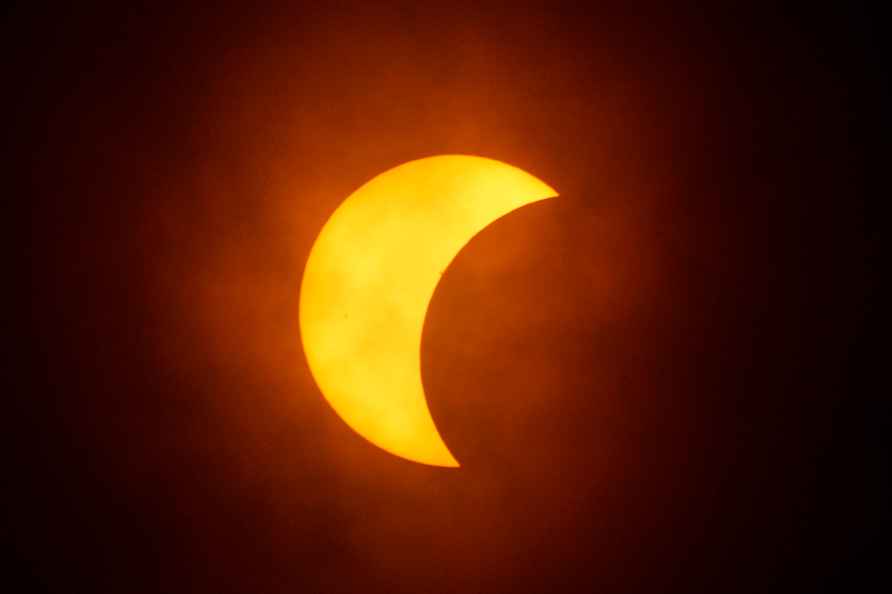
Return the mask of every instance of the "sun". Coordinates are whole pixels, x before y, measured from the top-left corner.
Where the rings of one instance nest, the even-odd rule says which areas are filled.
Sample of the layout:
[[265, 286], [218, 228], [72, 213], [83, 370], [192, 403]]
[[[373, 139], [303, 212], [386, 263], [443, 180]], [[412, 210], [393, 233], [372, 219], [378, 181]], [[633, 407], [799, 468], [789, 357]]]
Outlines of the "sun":
[[493, 221], [522, 206], [558, 195], [550, 186], [518, 168], [491, 159], [464, 155], [443, 155], [411, 161], [378, 175], [350, 195], [330, 217], [313, 245], [305, 269], [300, 292], [300, 327], [305, 356], [318, 387], [339, 416], [361, 436], [392, 454], [424, 464], [452, 467], [459, 465], [443, 441], [428, 410], [420, 371], [420, 352], [423, 327], [428, 305], [444, 270], [466, 243]]

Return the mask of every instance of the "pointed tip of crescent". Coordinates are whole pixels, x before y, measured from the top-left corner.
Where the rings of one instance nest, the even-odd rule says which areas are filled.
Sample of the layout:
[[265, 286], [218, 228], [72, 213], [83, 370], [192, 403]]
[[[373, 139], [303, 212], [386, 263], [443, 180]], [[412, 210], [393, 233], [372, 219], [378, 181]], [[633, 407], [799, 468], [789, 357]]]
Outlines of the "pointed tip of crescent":
[[448, 462], [441, 464], [442, 467], [449, 468], [458, 468], [461, 466], [459, 462], [453, 457], [450, 454], [450, 459]]
[[462, 466], [455, 457], [451, 453], [443, 440], [440, 438], [435, 447], [425, 453], [412, 454], [408, 453], [404, 450], [396, 450], [389, 446], [372, 441], [382, 449], [400, 458], [424, 465], [445, 468], [459, 468]]
[[460, 468], [461, 466], [457, 460], [452, 459], [449, 461], [439, 461], [435, 462], [431, 461], [418, 461], [423, 464], [444, 468]]
[[[438, 443], [433, 452], [429, 451], [426, 455], [415, 458], [410, 458], [417, 462], [428, 465], [446, 468], [458, 468], [461, 466], [459, 462], [454, 456], [437, 431]], [[403, 454], [398, 454], [402, 457], [407, 457]]]
[[460, 468], [461, 466], [459, 462], [453, 459], [449, 462], [445, 462], [429, 463], [429, 465], [435, 466], [443, 468]]

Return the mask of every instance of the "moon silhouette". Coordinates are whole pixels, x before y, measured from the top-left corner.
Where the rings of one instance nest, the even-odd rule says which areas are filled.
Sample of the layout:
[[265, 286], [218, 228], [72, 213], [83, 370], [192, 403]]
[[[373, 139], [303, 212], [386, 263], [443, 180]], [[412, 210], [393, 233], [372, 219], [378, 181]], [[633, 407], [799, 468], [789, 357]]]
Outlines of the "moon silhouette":
[[459, 466], [439, 434], [427, 406], [420, 370], [421, 337], [427, 308], [443, 272], [463, 246], [490, 223], [521, 206], [558, 195], [550, 186], [520, 169], [495, 160], [469, 155], [443, 155], [406, 162], [373, 178], [348, 197], [327, 220], [311, 250], [301, 283], [299, 315], [301, 337], [309, 368], [324, 397], [347, 424], [368, 441], [397, 456], [420, 463], [448, 467]]

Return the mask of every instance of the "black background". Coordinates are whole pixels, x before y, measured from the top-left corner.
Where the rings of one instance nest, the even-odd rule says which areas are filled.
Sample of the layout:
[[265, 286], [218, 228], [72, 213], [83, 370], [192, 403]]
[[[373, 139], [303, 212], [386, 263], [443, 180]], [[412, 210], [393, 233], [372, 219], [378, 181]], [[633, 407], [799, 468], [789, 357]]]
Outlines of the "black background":
[[[30, 201], [30, 337], [26, 368], [35, 380], [12, 399], [15, 464], [6, 479], [23, 502], [7, 506], [17, 562], [38, 590], [105, 592], [649, 592], [858, 591], [864, 579], [888, 588], [888, 387], [877, 371], [878, 204], [889, 192], [879, 172], [885, 107], [875, 14], [857, 4], [843, 9], [629, 7], [332, 5], [324, 9], [300, 5], [207, 7], [184, 4], [148, 9], [94, 5], [9, 11], [12, 69], [7, 76], [17, 193]], [[299, 276], [316, 233], [340, 200], [377, 173], [411, 159], [442, 153], [475, 153], [515, 164], [557, 188], [561, 199], [531, 205], [496, 222], [471, 241], [446, 272], [429, 308], [421, 364], [430, 408], [461, 469], [426, 468], [388, 455], [359, 438], [329, 410], [307, 372], [297, 334]]]

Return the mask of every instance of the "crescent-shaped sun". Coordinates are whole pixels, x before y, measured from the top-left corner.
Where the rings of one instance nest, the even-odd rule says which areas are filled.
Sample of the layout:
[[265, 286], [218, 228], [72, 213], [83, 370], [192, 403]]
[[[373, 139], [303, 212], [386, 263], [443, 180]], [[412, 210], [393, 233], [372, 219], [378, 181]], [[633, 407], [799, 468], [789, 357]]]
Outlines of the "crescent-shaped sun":
[[324, 225], [310, 252], [301, 284], [299, 317], [301, 337], [309, 367], [320, 390], [337, 414], [361, 436], [394, 455], [425, 464], [452, 467], [459, 465], [442, 440], [427, 407], [420, 369], [420, 350], [423, 326], [428, 305], [444, 270], [467, 242], [493, 221], [522, 206], [557, 195], [553, 189], [530, 174], [499, 161], [468, 155], [443, 155], [411, 161], [376, 176], [347, 198]]

